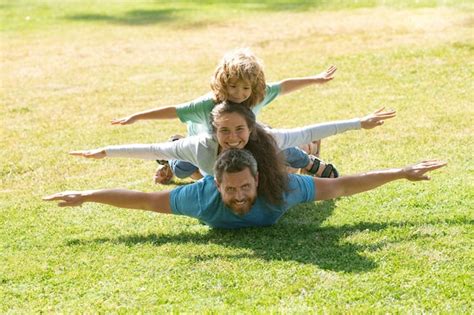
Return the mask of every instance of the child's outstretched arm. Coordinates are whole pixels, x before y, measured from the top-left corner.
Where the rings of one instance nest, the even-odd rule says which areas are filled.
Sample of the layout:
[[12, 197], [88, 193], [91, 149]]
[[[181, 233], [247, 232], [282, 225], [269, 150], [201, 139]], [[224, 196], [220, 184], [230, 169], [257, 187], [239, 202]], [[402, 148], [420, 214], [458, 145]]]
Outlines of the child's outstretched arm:
[[126, 125], [131, 124], [139, 120], [160, 119], [171, 119], [178, 118], [176, 110], [176, 106], [166, 106], [136, 113], [129, 116], [111, 120], [112, 125]]
[[332, 80], [337, 69], [335, 66], [330, 66], [327, 70], [316, 75], [307, 77], [293, 78], [285, 79], [280, 82], [280, 95], [284, 95], [314, 84], [323, 84]]

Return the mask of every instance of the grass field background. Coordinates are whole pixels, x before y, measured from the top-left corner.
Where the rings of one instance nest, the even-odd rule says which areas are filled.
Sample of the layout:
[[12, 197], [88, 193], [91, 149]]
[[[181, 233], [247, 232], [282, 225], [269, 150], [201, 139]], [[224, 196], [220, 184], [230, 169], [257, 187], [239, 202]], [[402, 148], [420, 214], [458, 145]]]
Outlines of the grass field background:
[[[469, 313], [473, 311], [473, 205], [474, 201], [473, 88], [473, 1], [271, 1], [226, 3], [215, 1], [136, 2], [122, 1], [0, 1], [1, 32], [0, 175], [0, 313], [63, 312], [227, 312], [450, 313]], [[259, 119], [275, 127], [293, 127], [330, 120], [358, 117], [384, 106], [398, 110], [398, 117], [371, 131], [354, 131], [323, 140], [322, 157], [334, 163], [343, 174], [413, 163], [427, 157], [447, 160], [449, 166], [434, 173], [432, 181], [420, 183], [397, 182], [368, 193], [327, 202], [309, 203], [292, 209], [274, 227], [233, 231], [211, 230], [192, 219], [86, 204], [82, 207], [62, 209], [40, 198], [55, 191], [119, 187], [147, 191], [163, 190], [170, 187], [151, 184], [155, 164], [148, 161], [113, 159], [94, 161], [71, 157], [66, 152], [111, 144], [163, 142], [172, 134], [185, 132], [185, 127], [176, 120], [139, 122], [129, 126], [111, 126], [109, 121], [141, 110], [188, 101], [209, 91], [209, 78], [223, 53], [241, 46], [250, 47], [264, 62], [268, 82], [318, 73], [334, 63], [338, 68], [336, 79], [324, 86], [311, 87], [277, 99], [261, 113]]]

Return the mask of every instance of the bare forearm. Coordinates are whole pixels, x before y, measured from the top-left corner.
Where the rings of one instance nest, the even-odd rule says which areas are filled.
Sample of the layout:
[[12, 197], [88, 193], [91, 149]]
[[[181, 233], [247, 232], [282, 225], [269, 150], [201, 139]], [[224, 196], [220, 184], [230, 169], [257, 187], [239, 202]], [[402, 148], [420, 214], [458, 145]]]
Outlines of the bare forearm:
[[137, 113], [133, 115], [136, 120], [160, 119], [172, 119], [177, 118], [176, 107], [174, 106], [169, 106], [167, 107], [163, 107], [145, 111]]
[[405, 178], [403, 169], [397, 168], [392, 169], [382, 170], [368, 172], [355, 175], [350, 175], [341, 177], [334, 179], [318, 178], [314, 178], [315, 186], [316, 200], [326, 200], [344, 196], [349, 196], [371, 190], [392, 181]]
[[122, 189], [106, 189], [102, 190], [95, 190], [83, 191], [82, 196], [84, 202], [91, 202], [111, 205], [119, 208], [138, 209], [164, 213], [171, 213], [169, 202], [169, 192], [162, 192], [148, 193]]
[[424, 160], [420, 162], [400, 168], [396, 168], [369, 172], [356, 175], [342, 177], [334, 179], [318, 178], [314, 178], [315, 188], [315, 196], [316, 200], [325, 200], [335, 198], [342, 196], [347, 196], [367, 191], [375, 188], [395, 180], [402, 179], [406, 179], [410, 181], [419, 181], [430, 180], [430, 176], [426, 173], [442, 168], [448, 164], [440, 160]]
[[347, 176], [340, 178], [343, 188], [342, 196], [348, 196], [363, 192], [368, 191], [383, 185], [392, 181], [401, 179], [405, 178], [403, 172], [401, 168], [395, 168], [383, 170], [373, 171], [355, 175]]
[[287, 94], [306, 87], [315, 84], [320, 83], [321, 80], [318, 77], [314, 76], [315, 77], [311, 77], [293, 78], [284, 80], [280, 82], [280, 95], [282, 95]]

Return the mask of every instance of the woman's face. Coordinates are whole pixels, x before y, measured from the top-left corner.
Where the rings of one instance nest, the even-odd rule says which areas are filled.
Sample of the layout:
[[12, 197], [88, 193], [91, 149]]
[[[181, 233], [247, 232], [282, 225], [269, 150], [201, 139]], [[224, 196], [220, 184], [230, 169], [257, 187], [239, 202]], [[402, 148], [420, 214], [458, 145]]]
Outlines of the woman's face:
[[214, 120], [214, 125], [216, 129], [216, 134], [217, 140], [222, 150], [226, 150], [232, 148], [243, 149], [248, 142], [250, 135], [250, 131], [247, 123], [244, 117], [238, 113], [234, 112], [232, 113], [226, 113], [221, 115]]
[[233, 78], [228, 81], [226, 89], [228, 97], [228, 100], [235, 103], [241, 103], [247, 100], [250, 96], [252, 92], [252, 90], [250, 82], [246, 80], [241, 80], [237, 78]]

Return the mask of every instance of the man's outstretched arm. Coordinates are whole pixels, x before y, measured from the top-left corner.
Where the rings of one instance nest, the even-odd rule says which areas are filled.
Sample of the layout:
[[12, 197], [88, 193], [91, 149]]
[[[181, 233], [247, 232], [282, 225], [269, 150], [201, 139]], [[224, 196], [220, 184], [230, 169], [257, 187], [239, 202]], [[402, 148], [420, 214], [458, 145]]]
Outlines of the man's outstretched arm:
[[70, 206], [80, 206], [86, 202], [90, 202], [106, 204], [122, 208], [147, 210], [162, 213], [171, 213], [170, 200], [170, 191], [165, 191], [148, 193], [122, 189], [105, 189], [101, 190], [73, 191], [60, 192], [49, 196], [43, 197], [43, 200], [50, 201], [59, 201], [57, 205], [61, 207]]
[[320, 178], [314, 178], [315, 186], [315, 200], [324, 200], [336, 198], [342, 196], [347, 196], [371, 190], [390, 182], [401, 179], [406, 179], [412, 181], [430, 180], [430, 177], [426, 173], [445, 166], [446, 162], [435, 160], [430, 160], [407, 166], [403, 168], [398, 168], [374, 171], [332, 179]]

